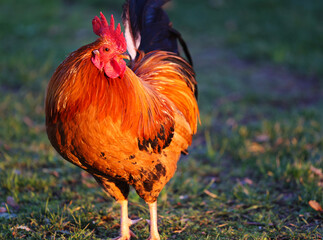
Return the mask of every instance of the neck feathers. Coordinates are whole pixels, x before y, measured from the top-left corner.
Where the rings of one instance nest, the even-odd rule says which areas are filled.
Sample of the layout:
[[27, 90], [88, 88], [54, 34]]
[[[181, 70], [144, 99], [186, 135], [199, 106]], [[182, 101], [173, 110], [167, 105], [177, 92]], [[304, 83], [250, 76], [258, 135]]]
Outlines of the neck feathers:
[[78, 113], [86, 111], [90, 105], [95, 107], [98, 121], [109, 117], [115, 122], [121, 122], [121, 130], [133, 133], [138, 139], [138, 146], [152, 146], [155, 152], [167, 146], [172, 138], [174, 130], [174, 113], [179, 112], [183, 115], [191, 127], [193, 134], [196, 130], [198, 111], [197, 104], [194, 96], [195, 84], [194, 74], [188, 64], [175, 55], [165, 52], [153, 52], [142, 57], [133, 65], [133, 71], [127, 67], [123, 78], [117, 78], [113, 79], [107, 78], [103, 71], [99, 71], [92, 63], [90, 54], [74, 52], [58, 67], [49, 83], [46, 100], [46, 120], [47, 124], [70, 120]]

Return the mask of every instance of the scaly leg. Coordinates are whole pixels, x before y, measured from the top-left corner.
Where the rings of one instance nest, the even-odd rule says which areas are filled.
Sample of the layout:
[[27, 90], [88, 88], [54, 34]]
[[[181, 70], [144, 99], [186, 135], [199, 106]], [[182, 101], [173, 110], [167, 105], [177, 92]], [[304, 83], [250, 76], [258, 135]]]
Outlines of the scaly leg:
[[137, 236], [131, 231], [129, 227], [133, 224], [134, 224], [140, 221], [141, 219], [132, 220], [128, 218], [128, 201], [126, 200], [121, 200], [119, 202], [121, 206], [121, 225], [120, 230], [121, 236], [118, 237], [113, 239], [114, 240], [130, 240], [131, 236], [137, 238]]
[[155, 203], [148, 203], [149, 208], [150, 212], [150, 222], [149, 220], [150, 226], [150, 238], [149, 236], [148, 240], [160, 240], [160, 237], [158, 232], [157, 219], [158, 219], [157, 212], [157, 201], [153, 202]]

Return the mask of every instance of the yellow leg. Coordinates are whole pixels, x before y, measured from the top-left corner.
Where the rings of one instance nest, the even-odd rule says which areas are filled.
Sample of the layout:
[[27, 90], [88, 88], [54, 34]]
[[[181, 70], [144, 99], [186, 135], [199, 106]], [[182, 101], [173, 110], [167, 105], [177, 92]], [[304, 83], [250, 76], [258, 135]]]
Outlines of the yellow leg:
[[150, 238], [149, 236], [148, 240], [160, 240], [160, 237], [158, 232], [157, 219], [158, 219], [157, 212], [157, 201], [153, 203], [148, 203], [149, 208], [150, 212], [150, 222], [149, 220], [150, 226]]

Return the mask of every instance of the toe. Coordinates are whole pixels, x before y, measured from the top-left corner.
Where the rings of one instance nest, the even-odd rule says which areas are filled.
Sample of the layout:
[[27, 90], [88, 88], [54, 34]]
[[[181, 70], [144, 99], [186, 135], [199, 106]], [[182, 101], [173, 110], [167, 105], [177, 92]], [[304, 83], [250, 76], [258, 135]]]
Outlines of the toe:
[[137, 223], [143, 219], [141, 218], [133, 220], [129, 219], [129, 226], [133, 225]]

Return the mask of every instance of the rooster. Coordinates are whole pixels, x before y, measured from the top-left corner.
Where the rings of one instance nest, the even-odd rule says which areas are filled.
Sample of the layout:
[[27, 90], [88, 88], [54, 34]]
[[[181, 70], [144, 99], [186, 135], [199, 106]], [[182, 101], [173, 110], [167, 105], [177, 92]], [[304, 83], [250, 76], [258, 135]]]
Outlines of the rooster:
[[[120, 23], [116, 28], [112, 14], [109, 25], [102, 12], [92, 20], [93, 32], [99, 36], [97, 40], [74, 51], [58, 66], [48, 85], [45, 104], [47, 134], [52, 145], [62, 157], [91, 174], [107, 193], [113, 197], [121, 206], [120, 236], [114, 239], [129, 239], [135, 235], [128, 227], [139, 220], [129, 220], [128, 215], [128, 195], [130, 186], [133, 186], [139, 196], [148, 204], [150, 212], [150, 240], [160, 239], [157, 224], [157, 197], [165, 185], [173, 176], [181, 153], [186, 153], [196, 131], [199, 114], [197, 102], [197, 85], [188, 49], [180, 34], [172, 27], [166, 12], [161, 8], [168, 0], [129, 0], [124, 5], [122, 18], [125, 29], [125, 36], [121, 31]], [[179, 56], [178, 41], [180, 42], [188, 60]], [[128, 66], [125, 59], [129, 60]]]

